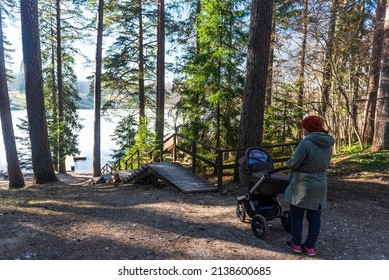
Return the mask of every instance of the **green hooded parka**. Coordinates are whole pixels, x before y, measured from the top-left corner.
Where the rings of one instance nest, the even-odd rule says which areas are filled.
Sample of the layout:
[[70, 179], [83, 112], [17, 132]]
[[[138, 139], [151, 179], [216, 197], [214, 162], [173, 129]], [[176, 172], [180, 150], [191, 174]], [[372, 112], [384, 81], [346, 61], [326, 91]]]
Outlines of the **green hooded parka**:
[[327, 172], [332, 156], [332, 147], [335, 141], [333, 137], [324, 132], [310, 132], [305, 137], [298, 145], [292, 156], [286, 163], [287, 167], [292, 170], [292, 174], [290, 182], [284, 194], [286, 201], [295, 206], [302, 208], [314, 210], [320, 210], [326, 207], [327, 193]]

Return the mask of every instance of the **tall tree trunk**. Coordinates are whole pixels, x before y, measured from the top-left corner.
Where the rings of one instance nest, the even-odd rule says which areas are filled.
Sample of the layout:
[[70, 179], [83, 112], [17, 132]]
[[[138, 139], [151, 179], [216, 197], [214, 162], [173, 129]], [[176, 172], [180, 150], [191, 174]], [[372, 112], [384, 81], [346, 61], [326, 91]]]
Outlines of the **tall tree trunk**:
[[2, 127], [3, 138], [6, 154], [7, 163], [7, 167], [9, 182], [9, 188], [22, 188], [25, 184], [23, 174], [22, 174], [18, 158], [13, 127], [9, 96], [7, 84], [5, 62], [4, 45], [2, 23], [2, 8], [0, 5], [0, 115]]
[[[247, 62], [242, 110], [240, 124], [239, 147], [244, 148], [261, 145], [263, 134], [264, 113], [265, 107], [266, 83], [268, 67], [272, 26], [273, 0], [253, 0], [251, 10], [250, 30], [249, 35]], [[242, 154], [237, 155], [241, 156]]]
[[38, 0], [20, 0], [22, 34], [23, 56], [25, 67], [26, 96], [27, 110], [29, 126], [29, 132], [31, 143], [32, 161], [34, 177], [34, 183], [38, 184], [42, 184], [54, 181], [58, 181], [54, 171], [52, 159], [50, 151], [45, 110], [44, 101], [41, 55], [38, 16]]
[[142, 128], [142, 124], [145, 120], [145, 108], [146, 104], [145, 99], [145, 90], [144, 69], [144, 53], [143, 38], [144, 34], [143, 33], [143, 21], [142, 4], [142, 0], [138, 0], [139, 12], [138, 16], [139, 28], [138, 40], [139, 46], [139, 123]]
[[[233, 49], [233, 28], [234, 30], [233, 23], [232, 25], [234, 15], [233, 14], [233, 5], [232, 1], [230, 2], [229, 3], [229, 11], [228, 20], [229, 26], [228, 47], [229, 49]], [[229, 127], [227, 127], [227, 131], [224, 138], [223, 144], [227, 147], [235, 146], [236, 144], [233, 143], [236, 138], [236, 133], [233, 133], [233, 129]], [[235, 70], [229, 67], [227, 69], [226, 85], [227, 85], [226, 89], [228, 92], [232, 92], [233, 75], [235, 71]], [[228, 59], [228, 63], [233, 66], [233, 54], [229, 52]], [[220, 115], [224, 123], [225, 123], [224, 118], [225, 120], [227, 114], [224, 109], [224, 113]], [[228, 100], [227, 102], [223, 101], [228, 104], [229, 102]], [[220, 148], [223, 146], [219, 146]], [[233, 136], [230, 135], [233, 134]]]
[[[352, 114], [352, 123], [357, 124], [358, 122], [358, 109], [357, 100], [360, 94], [360, 82], [363, 75], [362, 70], [363, 60], [365, 59], [362, 55], [361, 50], [355, 45], [353, 53], [354, 58], [351, 64], [351, 77], [353, 95], [352, 98], [353, 98], [351, 106]], [[356, 37], [358, 43], [363, 41], [364, 29], [365, 19], [364, 21], [365, 7], [365, 0], [362, 0], [361, 3], [355, 5], [355, 10], [356, 8], [355, 14], [356, 13], [360, 16], [357, 32], [357, 39]]]
[[62, 38], [61, 31], [61, 5], [60, 0], [56, 0], [56, 32], [57, 54], [57, 80], [58, 102], [58, 115], [59, 113], [58, 119], [59, 123], [58, 138], [58, 164], [59, 162], [58, 171], [60, 173], [66, 173], [64, 145], [65, 145], [64, 136], [65, 121], [64, 116], [64, 98], [63, 94], [62, 63], [62, 46], [61, 42]]
[[297, 84], [298, 92], [298, 104], [301, 109], [303, 107], [304, 93], [304, 86], [305, 82], [304, 77], [305, 69], [305, 65], [306, 47], [307, 43], [308, 21], [308, 0], [304, 0], [304, 6], [302, 20], [303, 25], [302, 34], [302, 43], [300, 53], [300, 66], [298, 80]]
[[101, 87], [102, 65], [102, 52], [103, 30], [104, 2], [104, 0], [98, 0], [98, 5], [97, 28], [97, 37], [96, 48], [95, 61], [96, 59], [94, 82], [94, 139], [93, 162], [93, 176], [101, 176]]
[[332, 59], [334, 50], [336, 21], [337, 17], [337, 12], [339, 4], [339, 0], [332, 0], [331, 10], [328, 34], [327, 43], [326, 55], [324, 65], [322, 92], [322, 97], [320, 111], [320, 113], [324, 118], [327, 111], [327, 107], [329, 104], [329, 97], [332, 81], [332, 71], [331, 67], [332, 63]]
[[[307, 43], [308, 23], [308, 0], [304, 0], [304, 5], [302, 19], [302, 23], [303, 27], [302, 32], [302, 40], [299, 61], [300, 59], [300, 66], [298, 78], [296, 83], [298, 92], [298, 105], [299, 109], [298, 116], [299, 114], [299, 119], [303, 119], [304, 110], [303, 112], [304, 96], [304, 91], [305, 81], [304, 77], [305, 73], [305, 67], [306, 47]], [[300, 130], [301, 131], [299, 136], [301, 136], [298, 138], [303, 138], [302, 131]]]
[[374, 151], [383, 150], [389, 150], [389, 7], [387, 4], [386, 8], [386, 12], [384, 28], [384, 33], [383, 48], [381, 70], [381, 79], [380, 86], [378, 94], [377, 106], [377, 110], [375, 119], [375, 123], [373, 143], [372, 148]]
[[202, 9], [201, 2], [203, 0], [197, 0], [196, 7], [196, 25], [195, 29], [196, 35], [196, 53], [197, 55], [200, 51], [199, 40], [200, 34], [199, 36], [198, 28], [200, 25], [200, 17]]
[[383, 41], [383, 36], [385, 12], [387, 3], [387, 0], [378, 0], [375, 18], [373, 44], [370, 60], [369, 79], [367, 94], [367, 101], [365, 107], [363, 120], [364, 120], [362, 131], [362, 135], [364, 143], [372, 143], [374, 134], [374, 124], [379, 84], [382, 53]]
[[[221, 148], [221, 111], [220, 98], [218, 98], [216, 106], [216, 128], [215, 126], [216, 132], [216, 147]], [[217, 74], [217, 78], [216, 76], [218, 87], [222, 88], [221, 81], [221, 58], [219, 57], [218, 61]], [[221, 36], [219, 36], [218, 41], [218, 47], [220, 48], [222, 44], [222, 40]]]
[[[268, 106], [272, 105], [272, 100], [273, 72], [274, 56], [274, 52], [276, 40], [276, 17], [273, 17], [272, 24], [272, 30], [270, 47], [269, 56], [269, 62], [267, 78], [266, 95], [265, 102], [266, 106]], [[273, 14], [274, 14], [276, 10], [276, 6], [274, 3], [273, 5]]]
[[[56, 65], [55, 61], [56, 57], [55, 52], [56, 54], [56, 48], [54, 39], [52, 39], [51, 42], [51, 58], [50, 77], [52, 85], [51, 90], [51, 101], [53, 105], [52, 107], [51, 105], [52, 110], [53, 122], [58, 125], [58, 92], [56, 84], [56, 72], [55, 65]], [[56, 142], [52, 144], [52, 149], [53, 155], [52, 153], [54, 167], [55, 171], [58, 171], [59, 162], [58, 145], [58, 141], [54, 141]], [[51, 25], [50, 32], [51, 38], [55, 38], [55, 25], [54, 21], [51, 16], [50, 21], [50, 27]]]
[[165, 9], [164, 0], [158, 0], [158, 8], [157, 45], [157, 100], [156, 123], [156, 137], [157, 143], [163, 142], [164, 134], [164, 115], [165, 93]]

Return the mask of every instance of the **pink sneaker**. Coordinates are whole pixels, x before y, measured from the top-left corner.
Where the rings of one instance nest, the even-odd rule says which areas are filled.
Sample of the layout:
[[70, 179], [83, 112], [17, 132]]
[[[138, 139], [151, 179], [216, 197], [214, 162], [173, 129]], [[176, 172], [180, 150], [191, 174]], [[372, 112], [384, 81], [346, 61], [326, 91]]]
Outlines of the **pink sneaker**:
[[308, 248], [304, 245], [301, 246], [302, 252], [303, 252], [309, 256], [315, 256], [315, 253], [314, 248]]
[[302, 251], [302, 249], [300, 245], [296, 245], [291, 241], [287, 241], [286, 244], [287, 247], [293, 251], [297, 253], [301, 253]]

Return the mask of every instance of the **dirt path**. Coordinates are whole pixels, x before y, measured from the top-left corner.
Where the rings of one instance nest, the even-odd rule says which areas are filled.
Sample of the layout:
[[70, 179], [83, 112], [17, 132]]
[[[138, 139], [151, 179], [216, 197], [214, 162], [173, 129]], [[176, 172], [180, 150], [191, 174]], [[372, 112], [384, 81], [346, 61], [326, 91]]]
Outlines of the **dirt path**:
[[[81, 259], [219, 259], [309, 259], [305, 256], [291, 253], [285, 247], [285, 241], [290, 239], [290, 234], [285, 231], [279, 219], [271, 221], [269, 233], [265, 240], [257, 239], [251, 231], [249, 222], [241, 223], [235, 213], [236, 197], [244, 192], [244, 188], [231, 186], [222, 194], [185, 194], [174, 188], [166, 187], [157, 188], [147, 185], [88, 185], [87, 181], [90, 177], [83, 175], [71, 176], [61, 176], [61, 182], [49, 185], [28, 187], [17, 191], [5, 191], [3, 181], [0, 191], [0, 259], [60, 259], [64, 260]], [[346, 259], [353, 260], [358, 259], [375, 260], [388, 259], [389, 246], [387, 230], [389, 226], [389, 190], [387, 177], [378, 177], [367, 181], [355, 180], [351, 178], [331, 178], [328, 198], [329, 206], [323, 213], [322, 231], [317, 246], [317, 255], [314, 259]], [[281, 194], [279, 198], [283, 208], [287, 208]]]

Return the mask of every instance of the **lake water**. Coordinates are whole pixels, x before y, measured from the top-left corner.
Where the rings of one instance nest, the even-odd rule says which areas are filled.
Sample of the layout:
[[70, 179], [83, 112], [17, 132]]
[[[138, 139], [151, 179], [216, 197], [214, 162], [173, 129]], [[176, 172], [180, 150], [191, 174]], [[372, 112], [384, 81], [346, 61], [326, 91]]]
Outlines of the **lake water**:
[[[75, 161], [75, 172], [79, 173], [88, 172], [92, 172], [93, 164], [93, 141], [94, 134], [93, 130], [94, 124], [94, 111], [89, 109], [78, 110], [83, 128], [79, 134], [79, 145], [80, 155], [86, 157], [87, 160]], [[109, 162], [112, 162], [111, 154], [112, 150], [116, 148], [116, 144], [112, 141], [111, 136], [113, 133], [117, 123], [120, 119], [120, 114], [116, 114], [108, 120], [102, 116], [101, 123], [101, 166], [102, 166]], [[20, 123], [20, 118], [25, 119], [27, 118], [27, 114], [26, 110], [13, 110], [12, 114], [15, 136], [22, 136], [22, 132], [15, 126]], [[5, 153], [5, 149], [3, 139], [2, 131], [0, 128], [0, 170], [7, 171], [7, 165]], [[165, 134], [174, 130], [169, 125], [173, 124], [173, 119], [167, 112], [165, 119], [165, 121], [168, 125], [165, 129]], [[123, 110], [118, 112], [123, 114]], [[16, 143], [18, 147], [20, 145]]]

